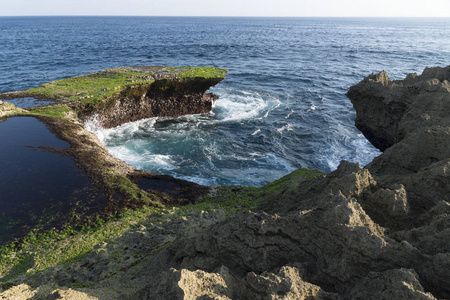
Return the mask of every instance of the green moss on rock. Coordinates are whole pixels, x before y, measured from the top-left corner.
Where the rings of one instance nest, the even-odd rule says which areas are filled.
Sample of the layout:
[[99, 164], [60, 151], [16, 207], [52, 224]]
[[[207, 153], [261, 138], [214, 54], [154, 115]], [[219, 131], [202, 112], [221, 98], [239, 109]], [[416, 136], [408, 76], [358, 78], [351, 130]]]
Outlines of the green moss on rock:
[[164, 79], [175, 80], [179, 78], [205, 78], [209, 79], [214, 78], [222, 80], [228, 70], [209, 67], [177, 67], [173, 68], [159, 67], [121, 67], [106, 70], [86, 75], [49, 82], [35, 88], [29, 89], [23, 92], [29, 96], [39, 97], [62, 101], [88, 103], [95, 103], [106, 99], [110, 96], [131, 87], [142, 85], [148, 85], [156, 81]]

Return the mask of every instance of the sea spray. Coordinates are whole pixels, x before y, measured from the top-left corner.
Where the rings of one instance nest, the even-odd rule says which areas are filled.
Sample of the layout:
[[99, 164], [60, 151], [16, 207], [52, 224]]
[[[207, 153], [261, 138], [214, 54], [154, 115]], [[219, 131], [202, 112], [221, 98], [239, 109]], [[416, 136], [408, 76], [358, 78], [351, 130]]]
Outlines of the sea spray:
[[[173, 118], [153, 118], [127, 123], [117, 127], [108, 129], [102, 128], [96, 115], [92, 116], [85, 124], [85, 128], [95, 133], [113, 155], [139, 168], [156, 173], [165, 174], [207, 185], [235, 184], [258, 185], [274, 180], [295, 169], [289, 161], [280, 156], [261, 145], [258, 136], [253, 139], [236, 139], [237, 134], [242, 130], [249, 130], [266, 118], [281, 105], [281, 101], [275, 97], [261, 96], [259, 92], [239, 91], [227, 91], [215, 104], [211, 113], [198, 115], [190, 115]], [[249, 136], [254, 136], [261, 132], [257, 127]], [[230, 135], [230, 130], [236, 134]], [[286, 128], [290, 130], [290, 124]], [[268, 132], [263, 135], [272, 133]]]

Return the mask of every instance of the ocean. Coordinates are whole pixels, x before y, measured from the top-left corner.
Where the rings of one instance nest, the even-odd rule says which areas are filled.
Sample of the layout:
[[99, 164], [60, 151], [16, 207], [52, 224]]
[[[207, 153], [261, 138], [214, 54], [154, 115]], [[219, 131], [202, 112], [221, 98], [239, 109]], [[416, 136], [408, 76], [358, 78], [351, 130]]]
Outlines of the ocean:
[[313, 168], [327, 173], [334, 170], [342, 159], [358, 162], [363, 166], [380, 154], [354, 126], [355, 113], [350, 102], [345, 95], [349, 88], [371, 73], [386, 70], [391, 79], [402, 79], [409, 72], [421, 73], [426, 66], [445, 66], [450, 64], [450, 19], [367, 18], [254, 18], [165, 17], [0, 17], [0, 93], [31, 88], [50, 81], [86, 74], [113, 67], [141, 65], [186, 66], [212, 66], [229, 69], [226, 79], [209, 90], [219, 96], [211, 113], [173, 118], [154, 118], [126, 124], [112, 129], [100, 128], [93, 123], [86, 124], [87, 128], [96, 133], [112, 154], [140, 169], [160, 174], [165, 174], [207, 185], [238, 185], [261, 186], [279, 178], [298, 168]]

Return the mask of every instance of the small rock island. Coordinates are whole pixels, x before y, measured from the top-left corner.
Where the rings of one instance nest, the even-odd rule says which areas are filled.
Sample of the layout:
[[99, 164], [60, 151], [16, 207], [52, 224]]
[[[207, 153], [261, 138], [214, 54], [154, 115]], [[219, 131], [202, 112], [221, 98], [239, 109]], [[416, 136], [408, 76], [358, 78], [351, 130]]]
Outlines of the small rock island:
[[[426, 68], [421, 75], [410, 74], [403, 80], [391, 81], [385, 71], [370, 75], [351, 88], [347, 94], [357, 113], [356, 125], [374, 146], [384, 152], [363, 169], [356, 163], [342, 161], [335, 172], [327, 174], [312, 170], [300, 169], [261, 188], [239, 187], [215, 187], [189, 198], [183, 197], [155, 206], [146, 205], [125, 211], [111, 219], [99, 219], [83, 227], [70, 227], [27, 235], [22, 242], [1, 248], [0, 273], [0, 299], [163, 299], [450, 299], [450, 67]], [[100, 164], [111, 174], [131, 174], [133, 176], [99, 180], [145, 202], [150, 194], [130, 184], [120, 185], [126, 180], [135, 184], [134, 176], [146, 180], [157, 180], [110, 159], [111, 163]], [[74, 110], [82, 120], [90, 109], [95, 112], [104, 111], [117, 120], [126, 120], [116, 113], [123, 104], [108, 105], [84, 104], [80, 109], [67, 102], [67, 111]], [[82, 126], [71, 129], [75, 123], [62, 125], [53, 118], [46, 123], [56, 127], [64, 140], [64, 133], [82, 131]], [[127, 92], [116, 99], [132, 98], [139, 103], [140, 99], [155, 98], [151, 93]], [[85, 144], [95, 144], [94, 138], [83, 131]], [[13, 107], [9, 106], [1, 110], [22, 114]], [[198, 190], [187, 185], [185, 189]], [[141, 108], [147, 104], [135, 104]]]

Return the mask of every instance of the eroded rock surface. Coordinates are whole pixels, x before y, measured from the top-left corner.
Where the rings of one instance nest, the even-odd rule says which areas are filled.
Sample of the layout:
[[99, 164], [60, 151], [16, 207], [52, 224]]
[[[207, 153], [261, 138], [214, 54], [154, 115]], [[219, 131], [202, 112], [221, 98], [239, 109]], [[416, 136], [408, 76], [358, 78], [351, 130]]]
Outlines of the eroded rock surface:
[[[450, 210], [448, 170], [450, 166], [448, 109], [450, 105], [448, 82], [450, 67], [425, 70], [421, 76], [410, 75], [403, 81], [390, 81], [385, 72], [370, 76], [351, 89], [349, 93], [358, 114], [357, 124], [374, 144], [385, 152], [363, 170], [356, 164], [343, 161], [335, 172], [314, 179], [292, 178], [293, 184], [274, 192], [254, 210], [229, 215], [221, 210], [197, 213], [189, 217], [168, 216], [160, 222], [149, 222], [106, 244], [100, 245], [81, 261], [64, 267], [56, 267], [41, 273], [41, 284], [52, 284], [52, 290], [41, 290], [42, 298], [67, 291], [69, 287], [86, 296], [101, 299], [437, 299], [450, 299]], [[21, 286], [11, 288], [37, 294], [44, 285], [29, 287]], [[108, 296], [101, 296], [106, 290]]]
[[[196, 114], [207, 113], [211, 111], [214, 101], [218, 99], [218, 96], [211, 93], [205, 93], [209, 88], [215, 85], [223, 79], [209, 79], [195, 78], [193, 79], [182, 79], [158, 80], [151, 84], [134, 87], [130, 87], [108, 99], [94, 111], [95, 116], [100, 123], [102, 127], [107, 128], [115, 127], [125, 123], [140, 120], [145, 118], [169, 116], [173, 117], [191, 114]], [[88, 111], [83, 118], [92, 116], [92, 112]]]
[[0, 118], [11, 116], [19, 113], [23, 111], [23, 110], [10, 103], [2, 101], [0, 101]]
[[397, 80], [391, 81], [385, 71], [367, 77], [355, 86], [351, 87], [347, 95], [351, 100], [357, 113], [356, 125], [373, 145], [383, 151], [410, 135], [422, 133], [434, 128], [433, 137], [424, 135], [423, 145], [430, 144], [431, 140], [439, 142], [440, 129], [444, 131], [450, 122], [450, 82], [450, 66], [443, 68], [426, 68], [421, 75], [410, 74], [403, 80]]

